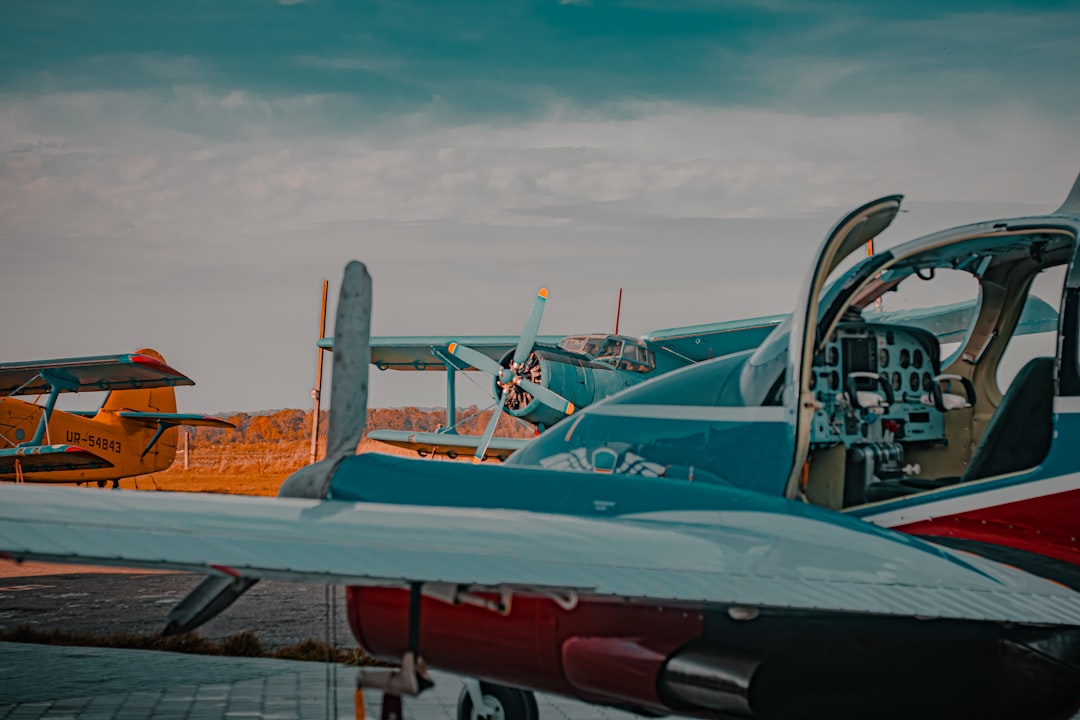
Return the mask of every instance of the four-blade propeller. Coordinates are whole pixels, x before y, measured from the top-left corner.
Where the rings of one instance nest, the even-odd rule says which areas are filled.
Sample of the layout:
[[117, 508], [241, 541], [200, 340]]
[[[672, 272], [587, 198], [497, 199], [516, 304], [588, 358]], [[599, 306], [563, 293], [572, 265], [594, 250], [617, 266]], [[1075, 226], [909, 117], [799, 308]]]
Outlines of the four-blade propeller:
[[508, 367], [473, 349], [456, 343], [448, 345], [448, 352], [474, 367], [495, 377], [497, 385], [501, 391], [497, 408], [486, 427], [473, 462], [482, 462], [501, 413], [508, 408], [522, 409], [535, 399], [556, 410], [568, 415], [574, 412], [574, 404], [540, 384], [541, 376], [540, 362], [532, 351], [539, 329], [548, 293], [547, 288], [541, 288], [526, 323]]

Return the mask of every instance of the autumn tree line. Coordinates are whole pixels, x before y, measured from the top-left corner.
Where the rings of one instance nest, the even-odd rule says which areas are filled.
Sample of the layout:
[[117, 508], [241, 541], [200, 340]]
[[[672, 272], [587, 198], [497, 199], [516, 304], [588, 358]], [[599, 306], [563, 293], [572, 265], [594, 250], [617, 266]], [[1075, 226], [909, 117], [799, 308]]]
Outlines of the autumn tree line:
[[[234, 429], [199, 427], [190, 430], [192, 450], [217, 446], [301, 442], [310, 443], [311, 431], [311, 412], [298, 409], [285, 409], [271, 412], [250, 414], [245, 412], [220, 416], [238, 426]], [[422, 409], [414, 407], [368, 409], [365, 432], [377, 429], [388, 429], [423, 432], [433, 432], [445, 425], [446, 414], [444, 409]], [[491, 416], [491, 410], [481, 411], [475, 406], [457, 410], [457, 430], [459, 434], [478, 435], [483, 432]], [[504, 415], [500, 420], [496, 434], [508, 437], [530, 437], [534, 434], [531, 427]], [[321, 411], [320, 416], [320, 436], [325, 438], [329, 415], [328, 411]]]
[[[283, 476], [310, 462], [311, 412], [297, 409], [285, 409], [271, 412], [224, 414], [220, 416], [237, 425], [235, 429], [199, 427], [180, 430], [188, 433], [188, 458], [183, 459], [183, 441], [172, 472], [204, 472], [219, 475], [257, 475], [261, 477]], [[374, 451], [413, 456], [411, 452], [366, 439], [366, 430], [388, 429], [433, 432], [446, 423], [445, 409], [398, 408], [376, 408], [368, 410], [365, 437], [360, 443], [359, 452]], [[462, 434], [478, 435], [483, 433], [492, 411], [471, 407], [458, 409], [457, 431]], [[508, 437], [532, 437], [533, 428], [503, 413], [496, 434]], [[329, 413], [324, 410], [320, 415], [320, 434], [319, 457], [324, 453]]]

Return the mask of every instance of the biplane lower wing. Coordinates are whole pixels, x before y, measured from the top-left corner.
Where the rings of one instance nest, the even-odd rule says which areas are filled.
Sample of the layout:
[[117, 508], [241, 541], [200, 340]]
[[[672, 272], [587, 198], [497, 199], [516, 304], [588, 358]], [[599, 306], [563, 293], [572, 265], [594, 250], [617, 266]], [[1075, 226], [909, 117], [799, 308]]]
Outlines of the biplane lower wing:
[[[417, 432], [390, 430], [374, 430], [367, 433], [367, 438], [402, 448], [415, 451], [422, 456], [433, 455], [445, 455], [451, 458], [459, 456], [473, 455], [479, 447], [482, 440], [481, 436], [462, 435], [447, 433]], [[504, 460], [514, 451], [526, 445], [530, 439], [522, 438], [492, 437], [487, 448], [486, 457]]]
[[29, 395], [62, 392], [105, 391], [195, 385], [191, 379], [157, 358], [141, 353], [57, 359], [25, 362], [0, 363], [0, 395]]
[[53, 472], [95, 469], [113, 467], [113, 463], [79, 446], [66, 444], [16, 447], [0, 449], [0, 475], [16, 475], [20, 473]]

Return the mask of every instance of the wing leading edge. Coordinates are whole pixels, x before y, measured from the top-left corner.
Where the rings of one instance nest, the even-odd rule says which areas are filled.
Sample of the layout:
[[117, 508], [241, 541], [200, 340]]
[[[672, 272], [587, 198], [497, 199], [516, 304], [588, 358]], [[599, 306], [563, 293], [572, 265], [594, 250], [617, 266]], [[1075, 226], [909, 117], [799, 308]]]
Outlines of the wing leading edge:
[[383, 505], [295, 499], [122, 492], [91, 494], [51, 488], [0, 486], [0, 551], [13, 558], [224, 573], [303, 582], [378, 585], [432, 582], [532, 591], [571, 590], [587, 596], [814, 611], [1080, 626], [1080, 597], [1075, 592], [989, 562], [955, 555], [905, 536], [809, 518], [766, 512], [680, 513], [601, 520], [513, 511]]

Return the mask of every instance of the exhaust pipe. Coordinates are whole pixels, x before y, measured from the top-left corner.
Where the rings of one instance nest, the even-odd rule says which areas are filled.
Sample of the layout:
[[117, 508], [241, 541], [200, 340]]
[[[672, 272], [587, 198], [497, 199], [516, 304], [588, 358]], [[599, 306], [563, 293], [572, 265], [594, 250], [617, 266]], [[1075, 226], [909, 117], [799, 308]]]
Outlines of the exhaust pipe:
[[733, 650], [708, 650], [691, 648], [678, 653], [670, 658], [661, 671], [658, 680], [658, 687], [661, 698], [674, 709], [709, 708], [720, 712], [752, 716], [754, 712], [750, 700], [750, 690], [756, 673], [762, 663], [760, 659], [744, 652]]

